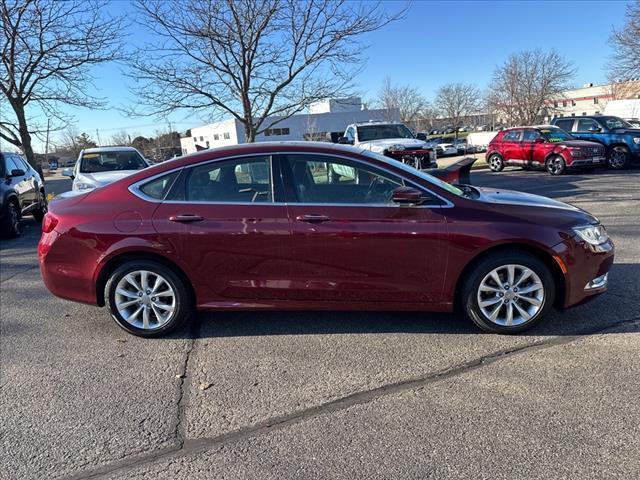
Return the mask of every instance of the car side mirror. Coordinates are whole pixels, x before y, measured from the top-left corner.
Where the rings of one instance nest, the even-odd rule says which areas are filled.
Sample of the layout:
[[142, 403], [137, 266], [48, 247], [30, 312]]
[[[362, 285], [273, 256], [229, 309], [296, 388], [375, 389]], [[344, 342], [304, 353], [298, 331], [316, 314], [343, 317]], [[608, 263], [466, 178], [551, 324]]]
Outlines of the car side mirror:
[[599, 127], [590, 127], [588, 130], [588, 132], [593, 133], [599, 133], [602, 129]]
[[353, 145], [354, 142], [346, 137], [342, 136], [341, 135], [338, 139], [338, 143], [341, 144]]
[[71, 168], [63, 168], [61, 172], [62, 176], [71, 177], [69, 178], [74, 179], [73, 169]]
[[392, 192], [392, 198], [393, 202], [402, 205], [417, 205], [422, 203], [423, 199], [422, 192], [412, 187], [402, 186], [404, 187], [399, 187]]
[[427, 139], [426, 135], [423, 133], [417, 133], [416, 137], [417, 139], [422, 141], [426, 141]]
[[10, 177], [17, 177], [24, 176], [26, 172], [24, 170], [20, 169], [12, 169], [10, 175]]

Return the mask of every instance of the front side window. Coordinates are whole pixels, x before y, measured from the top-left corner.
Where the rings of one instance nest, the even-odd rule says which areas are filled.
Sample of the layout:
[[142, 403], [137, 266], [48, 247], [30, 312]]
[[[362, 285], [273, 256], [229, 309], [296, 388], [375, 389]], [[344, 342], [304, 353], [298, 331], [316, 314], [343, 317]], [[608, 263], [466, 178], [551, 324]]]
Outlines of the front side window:
[[346, 132], [345, 135], [345, 136], [349, 141], [354, 142], [355, 140], [355, 133], [353, 128], [351, 127], [349, 127]]
[[80, 173], [95, 173], [111, 171], [138, 170], [148, 167], [146, 163], [137, 152], [131, 151], [106, 151], [94, 153], [84, 153], [81, 160], [80, 169]]
[[525, 130], [523, 136], [523, 142], [534, 142], [536, 139], [541, 138], [541, 134], [536, 130]]
[[381, 124], [379, 125], [373, 125], [359, 126], [357, 127], [358, 135], [358, 141], [362, 142], [385, 139], [402, 138], [415, 138], [411, 132], [405, 125], [399, 124]]
[[272, 195], [270, 167], [270, 160], [268, 156], [258, 156], [260, 157], [243, 158], [210, 163], [191, 168], [187, 175], [185, 190], [185, 200], [189, 201], [208, 202], [242, 203], [250, 202], [255, 203], [272, 202]]
[[340, 158], [318, 155], [288, 154], [286, 158], [290, 168], [293, 185], [297, 201], [303, 203], [334, 204], [390, 204], [392, 200], [392, 192], [405, 183], [401, 178], [354, 161]]

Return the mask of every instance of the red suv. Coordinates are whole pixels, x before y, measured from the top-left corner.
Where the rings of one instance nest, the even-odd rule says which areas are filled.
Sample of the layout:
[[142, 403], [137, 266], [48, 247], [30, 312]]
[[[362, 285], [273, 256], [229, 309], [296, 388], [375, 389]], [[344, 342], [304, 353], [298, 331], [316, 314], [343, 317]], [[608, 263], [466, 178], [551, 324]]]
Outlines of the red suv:
[[614, 249], [603, 226], [587, 212], [552, 199], [513, 191], [450, 185], [405, 164], [368, 150], [308, 142], [300, 143], [259, 143], [208, 150], [144, 169], [106, 186], [52, 201], [43, 224], [38, 256], [45, 285], [56, 295], [76, 301], [107, 306], [119, 326], [136, 335], [149, 336], [164, 335], [188, 319], [193, 310], [398, 310], [451, 311], [457, 302], [478, 326], [491, 332], [514, 333], [535, 325], [552, 305], [563, 308], [585, 302], [606, 290]]
[[577, 139], [560, 128], [553, 126], [533, 126], [507, 129], [499, 132], [489, 144], [486, 155], [486, 160], [492, 171], [499, 172], [507, 165], [521, 166], [526, 169], [546, 169], [551, 175], [560, 175], [568, 169], [579, 168], [593, 168], [606, 163], [605, 148], [601, 144]]

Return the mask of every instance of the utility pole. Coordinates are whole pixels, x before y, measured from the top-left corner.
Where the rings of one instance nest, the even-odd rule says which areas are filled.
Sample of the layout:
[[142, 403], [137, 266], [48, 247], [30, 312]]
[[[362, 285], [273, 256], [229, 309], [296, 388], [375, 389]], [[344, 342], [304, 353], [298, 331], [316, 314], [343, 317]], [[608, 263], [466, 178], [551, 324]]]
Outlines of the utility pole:
[[99, 131], [96, 127], [96, 134], [97, 142], [98, 146], [101, 146], [101, 143], [99, 135]]
[[49, 142], [50, 124], [50, 118], [47, 118], [47, 129], [45, 147], [45, 164], [47, 167], [49, 166], [48, 155]]

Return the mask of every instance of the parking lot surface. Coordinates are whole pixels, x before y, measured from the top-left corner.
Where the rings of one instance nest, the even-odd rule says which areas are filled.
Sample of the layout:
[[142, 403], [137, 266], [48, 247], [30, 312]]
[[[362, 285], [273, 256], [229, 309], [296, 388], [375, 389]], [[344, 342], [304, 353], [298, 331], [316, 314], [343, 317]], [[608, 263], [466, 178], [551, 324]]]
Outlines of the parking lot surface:
[[[24, 220], [24, 236], [0, 243], [0, 418], [0, 478], [133, 478], [137, 479], [212, 478], [494, 478], [640, 478], [640, 412], [637, 408], [640, 388], [637, 353], [640, 349], [640, 171], [559, 176], [508, 169], [498, 175], [484, 171], [471, 173], [473, 184], [526, 191], [570, 202], [595, 214], [606, 226], [618, 249], [607, 295], [563, 313], [552, 312], [544, 324], [520, 336], [483, 335], [459, 314], [306, 312], [205, 313], [191, 327], [165, 339], [145, 340], [125, 334], [104, 310], [51, 297], [42, 283], [37, 264], [38, 228], [31, 218]], [[46, 187], [59, 191], [68, 188], [68, 181], [54, 177]]]

